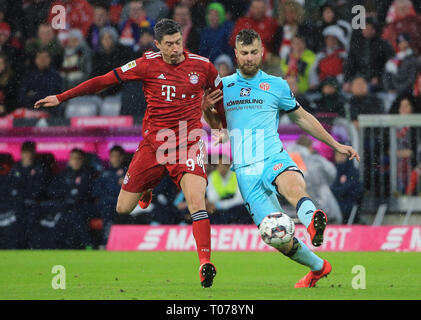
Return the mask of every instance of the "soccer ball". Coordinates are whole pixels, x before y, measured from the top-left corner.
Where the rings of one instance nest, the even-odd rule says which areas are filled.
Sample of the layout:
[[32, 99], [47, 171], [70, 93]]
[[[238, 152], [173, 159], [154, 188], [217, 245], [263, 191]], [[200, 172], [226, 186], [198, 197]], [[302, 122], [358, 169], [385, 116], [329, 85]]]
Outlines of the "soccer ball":
[[288, 215], [278, 212], [280, 213], [274, 213], [269, 215], [264, 218], [259, 226], [259, 231], [262, 238], [265, 243], [275, 248], [280, 248], [291, 240], [294, 235], [295, 229], [295, 225], [292, 219]]

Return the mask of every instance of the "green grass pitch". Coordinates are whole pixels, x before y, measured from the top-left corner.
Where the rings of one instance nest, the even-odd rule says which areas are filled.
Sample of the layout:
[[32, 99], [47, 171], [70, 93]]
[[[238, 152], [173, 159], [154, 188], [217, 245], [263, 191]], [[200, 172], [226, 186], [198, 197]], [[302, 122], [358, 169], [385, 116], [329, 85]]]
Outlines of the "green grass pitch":
[[[0, 251], [0, 299], [121, 299], [130, 300], [137, 299], [184, 300], [182, 299], [219, 300], [239, 299], [243, 300], [316, 299], [421, 299], [421, 253], [364, 252], [334, 253], [320, 253], [320, 256], [329, 260], [333, 268], [331, 275], [319, 281], [316, 288], [294, 289], [294, 283], [307, 273], [308, 269], [288, 259], [276, 252], [212, 252], [212, 258], [218, 270], [212, 289], [203, 289], [200, 285], [198, 271], [198, 261], [196, 252], [117, 252], [95, 251]], [[52, 289], [52, 280], [55, 275], [51, 272], [54, 265], [61, 265], [65, 267], [66, 275], [66, 290]], [[366, 272], [366, 289], [353, 289], [352, 285], [353, 277], [362, 275], [351, 272], [354, 265], [362, 265]]]

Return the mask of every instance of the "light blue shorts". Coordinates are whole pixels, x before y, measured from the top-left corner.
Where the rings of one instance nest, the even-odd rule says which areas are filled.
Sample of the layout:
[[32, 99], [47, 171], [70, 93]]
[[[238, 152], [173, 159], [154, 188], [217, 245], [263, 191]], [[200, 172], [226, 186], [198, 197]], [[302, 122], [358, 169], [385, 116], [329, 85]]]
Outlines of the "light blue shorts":
[[256, 225], [259, 225], [265, 216], [272, 213], [283, 211], [277, 198], [278, 192], [274, 181], [280, 173], [291, 170], [302, 173], [286, 151], [284, 150], [267, 158], [263, 161], [258, 162], [251, 165], [238, 168], [235, 169], [239, 188], [245, 203], [245, 205]]

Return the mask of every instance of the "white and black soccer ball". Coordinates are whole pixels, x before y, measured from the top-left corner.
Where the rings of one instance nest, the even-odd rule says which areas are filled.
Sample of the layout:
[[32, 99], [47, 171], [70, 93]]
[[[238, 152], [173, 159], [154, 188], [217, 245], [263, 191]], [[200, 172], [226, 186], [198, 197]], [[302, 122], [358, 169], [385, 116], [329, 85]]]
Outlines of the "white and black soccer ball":
[[262, 238], [265, 243], [275, 248], [280, 248], [291, 240], [294, 235], [295, 231], [295, 225], [292, 219], [288, 215], [278, 212], [280, 213], [274, 213], [269, 215], [264, 218], [259, 226], [259, 231]]

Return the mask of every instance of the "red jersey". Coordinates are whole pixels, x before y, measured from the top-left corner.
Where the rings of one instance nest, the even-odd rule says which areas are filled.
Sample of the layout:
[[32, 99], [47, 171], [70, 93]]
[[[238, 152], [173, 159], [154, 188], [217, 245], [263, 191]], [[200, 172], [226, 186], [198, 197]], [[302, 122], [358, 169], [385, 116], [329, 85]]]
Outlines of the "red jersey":
[[154, 132], [162, 129], [170, 128], [177, 133], [180, 125], [180, 121], [187, 121], [187, 132], [202, 127], [201, 120], [202, 114], [201, 103], [204, 90], [210, 88], [212, 92], [217, 88], [222, 89], [222, 82], [215, 67], [207, 58], [184, 51], [185, 61], [175, 65], [169, 64], [164, 61], [160, 52], [146, 52], [144, 56], [128, 63], [121, 67], [114, 69], [114, 73], [120, 82], [141, 80], [143, 83], [143, 88], [147, 104], [147, 107], [143, 122], [143, 135]]

